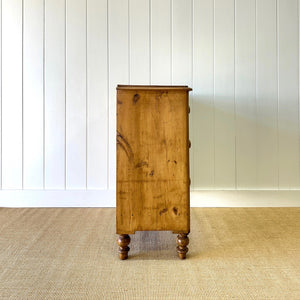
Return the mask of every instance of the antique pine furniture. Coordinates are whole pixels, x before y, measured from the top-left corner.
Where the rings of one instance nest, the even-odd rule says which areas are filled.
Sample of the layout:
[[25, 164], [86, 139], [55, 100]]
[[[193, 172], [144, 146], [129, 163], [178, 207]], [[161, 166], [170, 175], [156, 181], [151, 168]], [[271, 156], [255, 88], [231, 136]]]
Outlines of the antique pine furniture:
[[190, 231], [190, 203], [189, 191], [190, 187], [189, 168], [189, 114], [188, 94], [191, 89], [186, 86], [143, 86], [117, 85], [117, 169], [116, 196], [117, 200], [116, 217], [116, 231], [119, 236], [118, 241], [120, 259], [126, 259], [128, 255], [130, 239], [129, 234], [133, 234], [137, 231], [159, 231], [163, 230], [177, 233], [177, 251], [180, 258], [184, 259], [188, 250], [187, 246], [189, 242], [188, 235]]

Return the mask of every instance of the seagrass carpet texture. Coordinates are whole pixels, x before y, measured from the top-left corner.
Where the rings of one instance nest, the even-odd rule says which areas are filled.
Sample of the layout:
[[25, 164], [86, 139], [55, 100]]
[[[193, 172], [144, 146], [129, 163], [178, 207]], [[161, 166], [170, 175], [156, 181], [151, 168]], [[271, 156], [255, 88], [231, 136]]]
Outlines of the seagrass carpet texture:
[[176, 235], [169, 232], [137, 232], [132, 236], [129, 260], [122, 261], [118, 260], [115, 229], [115, 208], [0, 208], [0, 299], [300, 299], [300, 208], [191, 208], [191, 227], [189, 251], [186, 260], [179, 260], [176, 251]]

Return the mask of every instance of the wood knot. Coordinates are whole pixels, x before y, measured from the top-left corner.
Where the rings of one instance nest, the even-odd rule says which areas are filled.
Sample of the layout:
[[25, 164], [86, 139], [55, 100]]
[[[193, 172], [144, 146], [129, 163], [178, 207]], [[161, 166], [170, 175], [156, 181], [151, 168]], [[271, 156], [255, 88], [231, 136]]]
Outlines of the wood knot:
[[136, 104], [139, 99], [140, 99], [140, 95], [139, 94], [135, 94], [133, 97], [133, 104]]
[[140, 168], [144, 166], [148, 166], [148, 163], [145, 161], [142, 161], [138, 162], [135, 166], [135, 168]]
[[162, 214], [167, 212], [168, 210], [169, 209], [166, 208], [162, 209], [159, 213], [159, 215], [163, 215]]

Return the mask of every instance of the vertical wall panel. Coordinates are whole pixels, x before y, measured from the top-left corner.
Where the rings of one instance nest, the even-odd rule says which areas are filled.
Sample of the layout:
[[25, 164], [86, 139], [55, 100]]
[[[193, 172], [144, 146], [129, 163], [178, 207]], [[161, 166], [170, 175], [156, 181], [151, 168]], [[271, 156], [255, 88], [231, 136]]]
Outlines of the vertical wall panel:
[[0, 0], [0, 190], [2, 187], [2, 0]]
[[107, 172], [108, 168], [107, 155], [108, 125], [108, 94], [107, 87], [108, 81], [107, 76], [108, 72], [107, 49], [107, 0], [87, 0], [87, 89], [87, 115], [88, 119], [87, 126], [87, 187], [95, 189], [107, 189]]
[[171, 0], [162, 1], [160, 0], [151, 0], [151, 84], [172, 84], [171, 72], [172, 74], [171, 65], [171, 18]]
[[45, 127], [45, 168], [44, 172], [45, 178], [45, 189], [65, 189], [65, 98], [65, 23], [65, 1], [57, 0], [46, 0], [45, 3], [45, 87], [45, 121], [44, 119]]
[[2, 3], [2, 188], [7, 189], [18, 189], [22, 188], [22, 174], [23, 170], [22, 165], [22, 80], [22, 0], [3, 0]]
[[299, 86], [299, 59], [298, 61], [299, 49], [298, 22], [298, 0], [293, 0], [287, 1], [283, 0], [279, 0], [277, 9], [278, 27], [278, 98], [278, 135], [279, 155], [278, 159], [279, 169], [279, 188], [295, 188], [299, 187], [299, 131], [298, 127], [299, 121], [299, 104], [298, 100]]
[[108, 27], [109, 33], [109, 188], [115, 188], [116, 182], [116, 115], [116, 88], [117, 84], [128, 84], [129, 74], [128, 29], [128, 1], [122, 0], [117, 0], [115, 1], [109, 1], [108, 15], [109, 29]]
[[130, 57], [130, 70], [129, 74], [130, 76], [129, 80], [131, 84], [149, 84], [150, 80], [150, 54], [149, 17], [150, 13], [149, 6], [149, 0], [129, 0], [129, 27]]
[[108, 110], [107, 75], [107, 0], [87, 0], [87, 89], [87, 115], [88, 119], [87, 128], [87, 187], [95, 189], [107, 189], [107, 172], [108, 168], [107, 155], [108, 125], [108, 118], [107, 114]]
[[192, 178], [192, 182], [195, 189], [208, 188], [212, 189], [214, 186], [214, 72], [214, 0], [202, 0], [200, 1], [194, 1], [194, 3], [193, 50], [193, 106], [191, 111], [192, 125], [193, 130], [192, 134], [192, 148], [194, 163]]
[[214, 100], [215, 108], [215, 169], [215, 187], [222, 189], [235, 189], [235, 118], [234, 95], [234, 0], [215, 0], [215, 60], [215, 74], [214, 78], [215, 96]]
[[43, 124], [44, 120], [43, 111], [44, 107], [43, 66], [43, 49], [44, 11], [43, 0], [23, 0], [24, 7], [23, 38], [23, 168], [23, 180], [24, 188], [34, 189], [43, 188], [43, 161], [44, 157], [43, 153], [44, 149], [43, 140]]
[[173, 85], [191, 85], [192, 81], [192, 0], [173, 0], [172, 11], [172, 73]]
[[257, 188], [266, 189], [278, 189], [278, 148], [277, 125], [277, 103], [278, 99], [277, 90], [277, 50], [276, 27], [276, 0], [256, 1], [256, 75], [257, 97], [257, 184]]
[[79, 189], [86, 188], [86, 0], [80, 0], [75, 1], [71, 0], [67, 0], [66, 13], [66, 187], [70, 189]]
[[235, 20], [235, 83], [236, 125], [236, 177], [238, 189], [254, 189], [256, 186], [256, 128], [256, 101], [255, 78], [255, 1], [249, 0], [237, 0], [235, 12], [236, 17]]

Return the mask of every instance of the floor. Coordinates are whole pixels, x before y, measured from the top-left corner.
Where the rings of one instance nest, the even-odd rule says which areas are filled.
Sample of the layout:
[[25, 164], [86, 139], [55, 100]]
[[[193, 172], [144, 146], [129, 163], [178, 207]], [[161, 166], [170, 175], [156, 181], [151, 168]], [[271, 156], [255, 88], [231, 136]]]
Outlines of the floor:
[[122, 261], [118, 260], [115, 230], [115, 208], [60, 208], [16, 209], [0, 208], [0, 299], [300, 299], [300, 208], [191, 208], [191, 227], [189, 251], [186, 260], [178, 260], [175, 248], [176, 236], [169, 232], [137, 232], [132, 238], [128, 260]]

